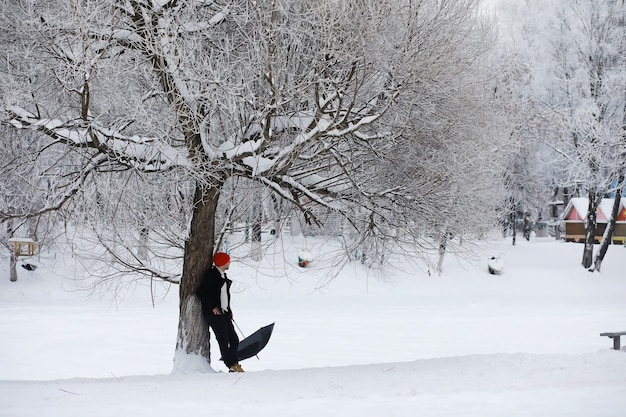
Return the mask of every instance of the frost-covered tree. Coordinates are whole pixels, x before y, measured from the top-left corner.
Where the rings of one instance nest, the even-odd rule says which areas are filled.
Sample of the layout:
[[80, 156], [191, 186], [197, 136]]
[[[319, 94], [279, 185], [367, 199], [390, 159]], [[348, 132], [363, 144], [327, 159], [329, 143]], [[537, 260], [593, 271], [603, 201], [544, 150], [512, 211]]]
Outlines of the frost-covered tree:
[[7, 211], [27, 213], [39, 213], [39, 216], [6, 219], [6, 227], [0, 228], [0, 244], [7, 249], [10, 254], [10, 281], [17, 281], [17, 273], [16, 269], [17, 257], [8, 241], [12, 238], [30, 238], [37, 242], [40, 249], [49, 242], [49, 234], [57, 220], [55, 213], [50, 213], [43, 210], [49, 189], [51, 185], [51, 180], [48, 174], [38, 162], [42, 156], [40, 152], [41, 142], [37, 135], [31, 132], [25, 138], [13, 129], [0, 126], [0, 146], [2, 150], [0, 157], [0, 206]]
[[[180, 310], [176, 359], [189, 355], [209, 358], [208, 334], [195, 293], [203, 274], [211, 265], [216, 242], [218, 204], [227, 184], [238, 178], [257, 183], [301, 210], [311, 222], [317, 221], [313, 206], [327, 207], [343, 217], [358, 239], [381, 236], [370, 232], [398, 225], [404, 218], [392, 214], [409, 210], [415, 201], [415, 189], [402, 184], [382, 185], [371, 180], [371, 172], [360, 168], [394, 135], [381, 121], [402, 95], [425, 79], [435, 79], [442, 68], [455, 65], [465, 32], [454, 35], [458, 22], [476, 20], [475, 0], [453, 1], [297, 1], [111, 0], [99, 2], [26, 0], [5, 6], [3, 33], [20, 39], [6, 50], [2, 67], [10, 70], [1, 76], [8, 125], [47, 137], [41, 153], [61, 149], [61, 158], [41, 158], [49, 168], [60, 172], [41, 211], [61, 209], [87, 190], [107, 201], [112, 190], [99, 185], [113, 177], [118, 188], [122, 179], [136, 185], [112, 193], [132, 211], [133, 201], [126, 193], [141, 190], [150, 176], [190, 185], [191, 199], [181, 198], [189, 222], [182, 237], [183, 265], [179, 276], [150, 271], [156, 277], [180, 281]], [[134, 223], [140, 238], [156, 230], [147, 218]], [[2, 209], [2, 220], [38, 214]], [[413, 145], [407, 137], [395, 136], [400, 148]], [[137, 213], [155, 211], [137, 199]], [[109, 213], [113, 205], [103, 202], [99, 209]], [[177, 187], [164, 187], [163, 198]], [[101, 242], [106, 242], [108, 230], [102, 230]]]
[[388, 187], [400, 184], [411, 190], [414, 199], [403, 214], [405, 225], [401, 239], [420, 243], [427, 252], [439, 252], [439, 259], [431, 268], [441, 273], [445, 252], [460, 253], [458, 243], [482, 236], [495, 225], [496, 205], [504, 192], [500, 180], [509, 145], [506, 137], [499, 129], [490, 87], [496, 74], [490, 60], [491, 46], [494, 42], [496, 34], [491, 20], [485, 16], [482, 20], [469, 21], [463, 16], [471, 13], [470, 9], [463, 12], [460, 8], [449, 19], [454, 22], [455, 32], [446, 34], [458, 46], [454, 49], [455, 65], [448, 65], [434, 56], [415, 84], [399, 98], [399, 108], [386, 118], [398, 136], [397, 141], [389, 141], [385, 147], [377, 150], [386, 157], [371, 168]]
[[561, 176], [562, 185], [573, 185], [588, 197], [589, 203], [584, 251], [582, 263], [585, 268], [592, 268], [597, 208], [612, 182], [624, 172], [624, 119], [626, 104], [625, 17], [626, 5], [623, 0], [609, 0], [537, 1], [531, 0], [524, 3], [508, 4], [521, 24], [515, 28], [517, 50], [525, 54], [531, 67], [533, 96], [552, 112], [553, 134], [543, 140], [561, 160], [560, 165], [567, 164], [566, 176]]
[[584, 252], [582, 262], [584, 268], [593, 268], [593, 247], [597, 222], [596, 212], [612, 181], [625, 170], [623, 157], [626, 146], [624, 139], [623, 121], [626, 109], [626, 61], [625, 50], [626, 28], [624, 24], [626, 5], [623, 0], [607, 0], [599, 1], [577, 0], [556, 7], [556, 19], [549, 25], [553, 39], [549, 44], [555, 65], [551, 85], [554, 96], [560, 99], [558, 103], [569, 117], [567, 126], [571, 141], [568, 153], [571, 157], [574, 181], [586, 189], [589, 202]]
[[498, 75], [494, 80], [493, 86], [494, 98], [498, 104], [496, 112], [499, 116], [501, 121], [500, 127], [509, 139], [507, 151], [504, 156], [504, 172], [503, 181], [506, 189], [505, 198], [502, 202], [501, 220], [505, 227], [505, 234], [512, 228], [513, 245], [516, 241], [516, 220], [521, 213], [528, 212], [533, 218], [538, 219], [543, 216], [542, 210], [547, 204], [550, 197], [550, 186], [563, 177], [566, 166], [554, 152], [553, 147], [561, 133], [557, 127], [561, 126], [561, 119], [549, 109], [533, 94], [532, 87], [533, 77], [531, 64], [532, 60], [529, 56], [511, 48], [505, 40], [500, 46], [499, 59], [497, 63]]

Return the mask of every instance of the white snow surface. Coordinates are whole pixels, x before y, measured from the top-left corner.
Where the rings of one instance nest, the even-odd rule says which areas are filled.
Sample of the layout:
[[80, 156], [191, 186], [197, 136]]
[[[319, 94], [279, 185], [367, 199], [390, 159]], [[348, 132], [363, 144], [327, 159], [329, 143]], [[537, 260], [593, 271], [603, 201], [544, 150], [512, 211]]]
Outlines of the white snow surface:
[[[601, 273], [589, 273], [580, 266], [583, 245], [543, 239], [519, 240], [514, 247], [508, 239], [485, 243], [476, 262], [460, 261], [448, 255], [442, 276], [421, 271], [405, 258], [393, 258], [383, 280], [359, 263], [349, 264], [332, 283], [319, 289], [320, 279], [331, 260], [333, 243], [300, 238], [269, 251], [259, 264], [234, 254], [229, 276], [236, 281], [233, 306], [237, 323], [246, 334], [275, 321], [273, 338], [258, 357], [241, 362], [247, 373], [227, 374], [213, 341], [213, 372], [172, 373], [178, 314], [177, 288], [155, 287], [154, 307], [149, 288], [142, 285], [108, 286], [108, 291], [88, 293], [77, 290], [89, 283], [70, 254], [46, 252], [29, 261], [39, 266], [33, 273], [18, 267], [18, 282], [9, 282], [7, 258], [0, 262], [0, 378], [0, 417], [61, 416], [268, 416], [551, 416], [626, 416], [626, 351], [612, 351], [612, 341], [599, 333], [626, 330], [626, 248], [617, 245], [610, 247]], [[507, 258], [502, 275], [489, 275], [486, 262], [491, 256]], [[305, 249], [315, 254], [315, 261], [305, 268], [297, 267], [297, 251]]]

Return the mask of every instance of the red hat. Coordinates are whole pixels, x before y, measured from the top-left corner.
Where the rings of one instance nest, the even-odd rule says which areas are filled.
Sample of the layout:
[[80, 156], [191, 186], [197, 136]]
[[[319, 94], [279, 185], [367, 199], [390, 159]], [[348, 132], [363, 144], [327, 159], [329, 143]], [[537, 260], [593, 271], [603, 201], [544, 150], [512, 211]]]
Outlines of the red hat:
[[213, 262], [217, 267], [221, 267], [229, 263], [230, 261], [230, 256], [226, 253], [222, 252], [218, 252], [214, 254], [213, 258]]

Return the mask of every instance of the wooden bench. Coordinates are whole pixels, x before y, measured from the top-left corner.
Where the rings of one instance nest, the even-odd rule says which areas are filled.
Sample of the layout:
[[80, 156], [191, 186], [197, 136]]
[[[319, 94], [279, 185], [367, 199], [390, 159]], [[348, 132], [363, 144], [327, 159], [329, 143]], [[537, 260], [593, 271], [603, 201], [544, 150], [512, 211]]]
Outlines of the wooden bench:
[[605, 336], [609, 337], [613, 339], [613, 349], [616, 350], [621, 350], [620, 336], [622, 336], [626, 335], [626, 331], [623, 331], [619, 332], [609, 332], [601, 333], [600, 336]]
[[[585, 242], [586, 235], [582, 235], [566, 234], [564, 240], [568, 242], [575, 242], [580, 243]], [[612, 241], [613, 244], [617, 244], [626, 245], [626, 237], [620, 236], [613, 236]], [[594, 236], [594, 243], [600, 243], [603, 236]]]
[[[569, 242], [584, 243], [586, 239], [586, 235], [582, 234], [565, 234], [564, 241]], [[602, 238], [602, 236], [595, 236], [594, 239], [594, 243], [600, 243]]]
[[613, 239], [613, 243], [616, 244], [626, 245], [626, 237], [615, 237], [614, 235]]

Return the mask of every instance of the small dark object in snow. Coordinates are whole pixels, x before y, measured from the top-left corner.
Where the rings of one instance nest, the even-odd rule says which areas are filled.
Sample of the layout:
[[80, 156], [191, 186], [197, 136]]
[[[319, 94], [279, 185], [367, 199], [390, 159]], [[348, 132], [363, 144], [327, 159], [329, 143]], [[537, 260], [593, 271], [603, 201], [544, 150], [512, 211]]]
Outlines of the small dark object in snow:
[[302, 249], [298, 251], [298, 265], [301, 267], [305, 267], [314, 260], [314, 256], [309, 251]]
[[37, 267], [37, 266], [32, 264], [26, 263], [28, 264], [22, 264], [21, 266], [25, 269], [29, 271], [34, 271]]
[[489, 258], [488, 263], [488, 269], [489, 273], [495, 275], [499, 275], [502, 271], [504, 267], [504, 263], [502, 259], [494, 256], [494, 257]]

